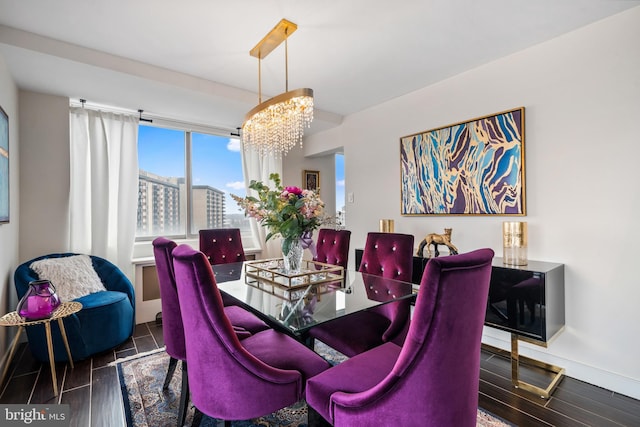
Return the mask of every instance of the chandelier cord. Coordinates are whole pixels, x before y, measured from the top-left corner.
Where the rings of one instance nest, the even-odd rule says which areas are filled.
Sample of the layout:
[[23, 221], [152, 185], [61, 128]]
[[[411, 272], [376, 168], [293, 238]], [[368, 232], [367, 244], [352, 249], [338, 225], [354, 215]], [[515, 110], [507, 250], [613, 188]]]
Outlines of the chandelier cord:
[[259, 92], [259, 104], [263, 103], [262, 102], [261, 77], [261, 54], [258, 58], [258, 68], [259, 84], [259, 88], [258, 86]]
[[[284, 40], [285, 46], [285, 92], [288, 92], [288, 37]], [[288, 29], [285, 30], [285, 35], [287, 35], [288, 31]]]

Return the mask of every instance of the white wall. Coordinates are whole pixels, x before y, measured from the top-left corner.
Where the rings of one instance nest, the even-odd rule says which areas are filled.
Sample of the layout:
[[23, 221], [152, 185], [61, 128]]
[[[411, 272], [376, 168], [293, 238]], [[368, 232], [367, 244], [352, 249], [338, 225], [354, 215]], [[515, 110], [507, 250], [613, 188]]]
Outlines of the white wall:
[[[428, 232], [442, 232], [444, 227], [453, 227], [453, 242], [462, 252], [481, 247], [492, 247], [498, 256], [502, 255], [501, 222], [514, 217], [462, 217], [458, 216], [402, 217], [400, 213], [400, 174], [399, 137], [521, 106], [525, 106], [527, 216], [521, 219], [529, 223], [529, 259], [565, 263], [566, 329], [546, 349], [529, 345], [521, 345], [521, 353], [565, 367], [568, 375], [640, 399], [640, 344], [636, 337], [640, 335], [640, 322], [637, 317], [640, 286], [636, 272], [634, 247], [640, 238], [640, 223], [637, 219], [640, 204], [635, 159], [640, 158], [640, 146], [637, 128], [640, 111], [640, 6], [629, 11], [346, 118], [340, 127], [308, 138], [305, 144], [305, 153], [310, 155], [344, 145], [346, 178], [346, 191], [354, 193], [354, 203], [347, 203], [347, 228], [352, 230], [352, 248], [363, 247], [367, 231], [376, 231], [380, 218], [394, 218], [396, 231], [413, 234], [418, 242]], [[509, 335], [486, 327], [483, 341], [509, 349]]]
[[288, 186], [290, 185], [303, 187], [302, 176], [304, 170], [310, 170], [319, 171], [320, 175], [319, 189], [321, 198], [325, 204], [325, 212], [330, 215], [334, 215], [336, 210], [335, 201], [336, 196], [335, 185], [335, 153], [324, 153], [310, 157], [305, 157], [304, 150], [297, 147], [287, 153], [286, 157], [283, 160], [283, 185]]
[[[10, 223], [0, 224], [0, 312], [4, 313], [15, 310], [17, 303], [17, 298], [13, 280], [13, 275], [18, 259], [18, 252], [19, 208], [19, 162], [20, 156], [18, 144], [19, 137], [18, 120], [18, 92], [15, 83], [11, 77], [4, 58], [0, 56], [0, 105], [9, 117], [9, 149], [10, 163], [9, 167], [10, 203]], [[0, 328], [0, 355], [4, 354], [4, 349], [8, 347], [8, 339], [16, 333], [9, 328]], [[4, 181], [0, 185], [5, 185]]]
[[20, 247], [19, 256], [20, 263], [48, 253], [68, 252], [69, 248], [69, 226], [68, 219], [70, 171], [69, 126], [69, 98], [20, 90], [19, 94], [20, 106], [20, 146], [21, 156], [20, 181], [21, 208]]

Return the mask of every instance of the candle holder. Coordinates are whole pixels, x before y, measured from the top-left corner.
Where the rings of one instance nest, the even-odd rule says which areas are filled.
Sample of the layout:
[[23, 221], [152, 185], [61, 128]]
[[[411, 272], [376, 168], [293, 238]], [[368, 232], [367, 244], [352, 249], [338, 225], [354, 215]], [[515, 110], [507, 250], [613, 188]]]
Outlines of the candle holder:
[[528, 238], [527, 235], [527, 222], [503, 222], [503, 260], [504, 264], [517, 266], [522, 265], [528, 265], [527, 255]]
[[385, 233], [393, 233], [394, 231], [394, 220], [392, 219], [381, 219], [380, 222], [379, 227], [379, 231]]

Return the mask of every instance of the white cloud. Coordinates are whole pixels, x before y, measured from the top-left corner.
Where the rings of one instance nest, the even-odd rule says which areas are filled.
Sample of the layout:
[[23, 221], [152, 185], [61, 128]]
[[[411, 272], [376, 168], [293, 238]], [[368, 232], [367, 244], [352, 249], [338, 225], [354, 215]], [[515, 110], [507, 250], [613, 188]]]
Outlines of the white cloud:
[[230, 182], [225, 184], [225, 186], [234, 190], [238, 190], [246, 188], [244, 182], [240, 181], [235, 181], [237, 182]]
[[345, 185], [345, 180], [339, 180], [337, 181], [336, 182], [336, 186], [339, 187], [344, 187]]
[[227, 149], [230, 151], [235, 152], [239, 152], [241, 148], [240, 141], [239, 139], [234, 138], [230, 138], [228, 143], [227, 145]]

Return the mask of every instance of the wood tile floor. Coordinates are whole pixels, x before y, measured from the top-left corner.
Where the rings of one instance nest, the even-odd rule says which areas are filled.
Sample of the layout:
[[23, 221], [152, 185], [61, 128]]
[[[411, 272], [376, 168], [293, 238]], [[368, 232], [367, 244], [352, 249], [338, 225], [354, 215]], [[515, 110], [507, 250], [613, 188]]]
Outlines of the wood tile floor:
[[[33, 360], [26, 344], [20, 347], [10, 369], [11, 375], [3, 386], [0, 396], [0, 404], [21, 403], [64, 403], [70, 405], [72, 417], [70, 426], [87, 427], [116, 427], [125, 426], [120, 388], [115, 367], [107, 366], [116, 359], [164, 346], [161, 327], [151, 322], [137, 326], [133, 338], [116, 349], [84, 361], [77, 361], [73, 370], [65, 364], [57, 364], [57, 376], [61, 392], [57, 399], [53, 395], [50, 372], [47, 364], [43, 365]], [[513, 388], [510, 381], [510, 361], [502, 355], [483, 350], [482, 355], [479, 406], [519, 426], [640, 426], [640, 401], [567, 377], [563, 379], [550, 399], [545, 400]], [[521, 379], [544, 388], [548, 378], [543, 372], [522, 368]]]

